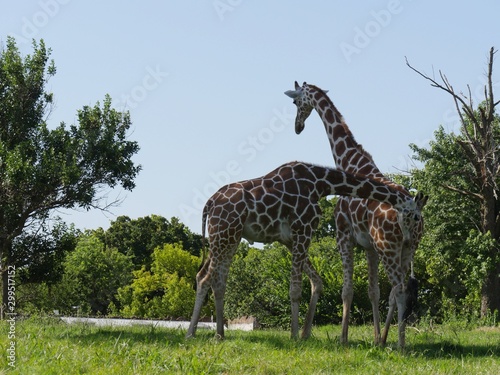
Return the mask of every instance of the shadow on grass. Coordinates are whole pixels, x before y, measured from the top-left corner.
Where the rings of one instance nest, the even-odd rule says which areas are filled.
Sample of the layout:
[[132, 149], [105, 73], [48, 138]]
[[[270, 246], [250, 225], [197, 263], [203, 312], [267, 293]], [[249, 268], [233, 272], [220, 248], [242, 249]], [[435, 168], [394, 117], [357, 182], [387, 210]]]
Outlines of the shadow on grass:
[[[294, 340], [290, 338], [289, 332], [270, 330], [259, 330], [248, 332], [233, 331], [226, 333], [225, 339], [221, 341], [215, 338], [215, 332], [210, 330], [199, 329], [195, 338], [185, 339], [186, 330], [162, 328], [152, 326], [144, 327], [100, 327], [89, 324], [79, 324], [66, 327], [58, 336], [62, 339], [76, 340], [83, 345], [97, 345], [117, 341], [126, 341], [132, 345], [149, 344], [170, 346], [214, 344], [219, 343], [238, 344], [238, 343], [262, 346], [263, 349], [292, 350], [312, 348], [332, 352], [352, 351], [356, 350], [377, 352], [380, 357], [387, 353], [398, 352], [396, 344], [392, 343], [385, 347], [375, 346], [370, 339], [351, 339], [348, 345], [340, 344], [338, 336], [328, 332], [323, 332], [306, 340]], [[497, 345], [462, 343], [457, 340], [435, 337], [427, 342], [410, 342], [402, 355], [420, 357], [428, 359], [465, 358], [500, 357], [500, 336]]]
[[480, 344], [475, 345], [473, 344], [461, 344], [446, 340], [443, 341], [430, 343], [420, 343], [414, 344], [409, 347], [408, 354], [414, 353], [428, 359], [449, 358], [459, 358], [468, 357], [472, 358], [491, 357], [495, 357], [500, 358], [500, 345], [493, 346]]
[[117, 340], [126, 341], [132, 345], [142, 344], [169, 345], [176, 346], [205, 345], [223, 344], [236, 345], [240, 344], [258, 345], [270, 349], [285, 350], [296, 349], [302, 347], [319, 347], [326, 350], [335, 348], [336, 344], [328, 339], [311, 337], [307, 340], [291, 340], [289, 332], [273, 330], [257, 330], [249, 332], [241, 331], [229, 331], [223, 340], [218, 339], [214, 331], [205, 329], [198, 329], [194, 338], [185, 339], [186, 329], [174, 329], [150, 326], [108, 327], [80, 323], [68, 326], [58, 335], [60, 339], [66, 340], [77, 341], [82, 345], [97, 345], [112, 342]]
[[62, 339], [76, 340], [83, 345], [94, 345], [109, 342], [115, 340], [129, 341], [130, 344], [167, 344], [172, 345], [180, 344], [185, 342], [185, 331], [180, 329], [165, 329], [152, 326], [136, 327], [101, 327], [90, 324], [76, 324], [67, 327], [59, 336]]

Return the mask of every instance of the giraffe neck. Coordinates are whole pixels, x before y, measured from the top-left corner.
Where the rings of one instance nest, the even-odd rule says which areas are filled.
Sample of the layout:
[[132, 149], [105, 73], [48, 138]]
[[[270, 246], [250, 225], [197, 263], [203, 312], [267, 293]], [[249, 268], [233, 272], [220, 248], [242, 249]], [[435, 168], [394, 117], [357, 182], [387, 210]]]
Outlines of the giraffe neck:
[[341, 170], [326, 168], [316, 167], [315, 174], [317, 179], [325, 183], [324, 189], [322, 189], [322, 196], [333, 195], [341, 195], [374, 200], [381, 202], [388, 203], [396, 207], [412, 209], [414, 205], [413, 201], [405, 192], [390, 186], [382, 182], [368, 178], [364, 176], [352, 174]]
[[388, 181], [380, 171], [373, 160], [371, 155], [365, 150], [362, 145], [358, 144], [342, 116], [327, 95], [320, 89], [310, 84], [311, 92], [314, 107], [322, 120], [329, 140], [335, 162], [338, 167], [350, 173], [359, 174], [385, 181]]

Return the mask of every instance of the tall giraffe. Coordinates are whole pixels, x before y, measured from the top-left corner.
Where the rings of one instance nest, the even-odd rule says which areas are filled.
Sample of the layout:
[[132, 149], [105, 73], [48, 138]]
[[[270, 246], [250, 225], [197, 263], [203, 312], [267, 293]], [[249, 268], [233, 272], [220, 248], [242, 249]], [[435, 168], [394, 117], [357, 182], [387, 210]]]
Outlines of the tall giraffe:
[[[349, 315], [353, 297], [353, 249], [357, 244], [366, 249], [369, 280], [369, 297], [372, 303], [375, 343], [385, 345], [396, 305], [398, 310], [398, 343], [401, 348], [405, 346], [405, 319], [406, 293], [404, 283], [407, 272], [423, 232], [423, 221], [420, 213], [428, 198], [419, 193], [415, 199], [417, 210], [406, 216], [404, 225], [400, 225], [397, 211], [390, 205], [380, 202], [348, 197], [340, 197], [334, 212], [337, 229], [337, 241], [343, 264], [343, 313], [341, 342], [347, 343]], [[297, 109], [295, 128], [296, 133], [300, 134], [304, 128], [306, 120], [314, 108], [322, 119], [329, 140], [336, 166], [340, 169], [350, 173], [362, 175], [387, 184], [409, 198], [409, 192], [401, 186], [387, 179], [379, 170], [372, 157], [355, 139], [340, 113], [327, 95], [327, 91], [306, 83], [301, 87], [295, 81], [295, 89], [284, 93], [294, 99]], [[379, 257], [381, 258], [392, 286], [389, 302], [389, 310], [382, 337], [380, 333], [380, 327], [378, 271]]]
[[187, 336], [194, 336], [204, 299], [211, 286], [214, 294], [216, 309], [217, 335], [223, 339], [224, 334], [223, 317], [223, 301], [229, 268], [240, 241], [244, 238], [251, 242], [269, 243], [277, 241], [288, 247], [292, 254], [292, 266], [290, 286], [291, 312], [291, 336], [297, 338], [299, 306], [301, 294], [302, 272], [306, 273], [311, 283], [311, 297], [302, 335], [303, 339], [310, 336], [316, 304], [323, 287], [321, 279], [309, 260], [307, 252], [313, 233], [319, 222], [321, 212], [318, 202], [320, 198], [333, 194], [359, 197], [372, 199], [392, 205], [402, 212], [415, 210], [415, 202], [405, 194], [382, 183], [334, 169], [300, 162], [291, 162], [282, 165], [264, 176], [259, 178], [228, 184], [219, 189], [207, 202], [203, 210], [202, 227], [202, 237], [205, 238], [205, 228], [208, 222], [208, 231], [209, 253], [196, 277], [197, 289], [195, 304]]

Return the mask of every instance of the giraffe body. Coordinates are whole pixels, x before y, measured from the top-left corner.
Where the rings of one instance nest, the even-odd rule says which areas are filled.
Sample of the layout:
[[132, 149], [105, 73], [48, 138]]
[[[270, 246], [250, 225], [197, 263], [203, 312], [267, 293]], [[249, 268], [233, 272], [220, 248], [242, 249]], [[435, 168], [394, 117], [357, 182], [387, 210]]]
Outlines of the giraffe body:
[[216, 309], [217, 334], [222, 338], [224, 334], [223, 317], [223, 301], [229, 268], [240, 241], [244, 238], [251, 242], [269, 243], [277, 241], [288, 247], [292, 254], [292, 266], [290, 288], [290, 294], [292, 310], [291, 327], [292, 337], [297, 337], [299, 305], [301, 294], [302, 272], [306, 273], [311, 283], [311, 298], [302, 334], [304, 338], [310, 335], [316, 304], [322, 289], [322, 280], [308, 259], [307, 252], [313, 233], [319, 222], [321, 212], [318, 202], [320, 198], [335, 194], [361, 197], [379, 200], [395, 206], [402, 211], [414, 210], [414, 202], [405, 195], [382, 183], [334, 169], [301, 162], [291, 162], [282, 165], [263, 177], [229, 184], [222, 187], [207, 201], [203, 211], [202, 236], [205, 237], [205, 226], [208, 232], [209, 254], [197, 275], [197, 291], [195, 305], [187, 337], [194, 336], [204, 299], [210, 286], [214, 293]]
[[[398, 310], [399, 347], [405, 347], [405, 323], [404, 319], [406, 300], [404, 281], [423, 231], [423, 221], [420, 212], [428, 198], [418, 194], [415, 200], [417, 210], [407, 211], [402, 221], [397, 211], [391, 206], [384, 203], [349, 197], [340, 197], [334, 212], [337, 229], [337, 242], [343, 265], [343, 313], [341, 342], [347, 343], [349, 315], [353, 297], [353, 249], [357, 244], [365, 248], [368, 264], [369, 286], [369, 295], [373, 309], [375, 342], [385, 344], [396, 305]], [[347, 172], [366, 176], [374, 180], [382, 182], [410, 198], [410, 192], [386, 178], [377, 167], [372, 157], [355, 139], [340, 113], [324, 91], [315, 86], [304, 83], [301, 88], [295, 81], [295, 89], [284, 93], [293, 98], [297, 108], [295, 130], [298, 135], [304, 129], [305, 121], [314, 109], [321, 117], [329, 140], [335, 162], [338, 168]], [[379, 258], [382, 261], [392, 286], [389, 302], [390, 306], [383, 334], [380, 334], [380, 327], [378, 271]]]

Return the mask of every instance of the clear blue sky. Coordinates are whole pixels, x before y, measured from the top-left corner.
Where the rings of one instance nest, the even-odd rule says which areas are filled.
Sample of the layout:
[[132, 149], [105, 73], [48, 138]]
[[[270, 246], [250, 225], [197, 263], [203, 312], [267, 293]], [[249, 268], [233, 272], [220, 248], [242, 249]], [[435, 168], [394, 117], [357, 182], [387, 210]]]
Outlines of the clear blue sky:
[[458, 126], [451, 97], [433, 87], [405, 66], [405, 55], [415, 67], [429, 74], [444, 71], [457, 90], [465, 90], [469, 83], [479, 102], [489, 47], [500, 47], [500, 2], [492, 0], [463, 2], [422, 0], [342, 1], [285, 1], [261, 2], [244, 0], [198, 1], [91, 1], [64, 0], [11, 1], [1, 0], [0, 39], [14, 35], [23, 54], [31, 51], [30, 40], [43, 38], [52, 51], [58, 73], [47, 84], [55, 96], [56, 105], [49, 119], [49, 124], [74, 123], [77, 109], [101, 101], [108, 92], [119, 109], [129, 109], [134, 124], [129, 138], [139, 142], [141, 149], [135, 160], [143, 166], [134, 191], [113, 190], [108, 192], [109, 199], [124, 198], [123, 203], [107, 215], [99, 211], [55, 213], [80, 228], [105, 228], [120, 214], [134, 218], [154, 214], [170, 218], [175, 215], [194, 232], [201, 233], [201, 207], [212, 193], [224, 183], [261, 176], [284, 162], [298, 160], [333, 166], [328, 140], [318, 116], [313, 113], [300, 137], [295, 134], [293, 125], [295, 106], [282, 92], [293, 88], [294, 81], [313, 83], [327, 90], [358, 140], [372, 154], [382, 172], [394, 172], [411, 166], [409, 144], [426, 145], [440, 124], [450, 131]]

